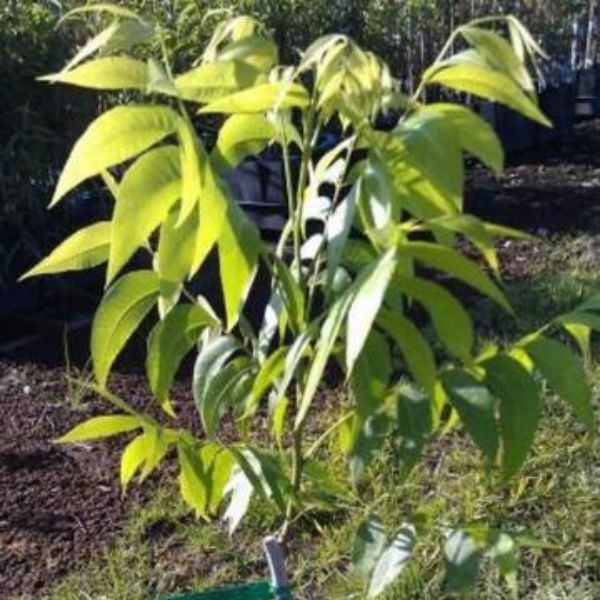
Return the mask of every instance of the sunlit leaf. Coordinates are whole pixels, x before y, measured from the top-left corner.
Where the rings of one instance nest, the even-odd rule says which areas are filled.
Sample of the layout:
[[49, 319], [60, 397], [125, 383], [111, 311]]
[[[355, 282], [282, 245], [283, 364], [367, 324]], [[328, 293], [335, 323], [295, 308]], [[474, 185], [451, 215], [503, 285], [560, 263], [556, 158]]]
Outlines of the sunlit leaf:
[[180, 118], [171, 108], [158, 106], [118, 106], [104, 113], [93, 122], [75, 144], [60, 177], [50, 206], [54, 205], [68, 192], [86, 179], [98, 174], [107, 168], [123, 162], [135, 156], [175, 131]]
[[153, 272], [144, 270], [131, 272], [116, 281], [104, 296], [95, 314], [92, 326], [91, 341], [91, 351], [94, 370], [97, 381], [101, 387], [105, 386], [110, 368], [125, 344], [155, 304], [158, 296], [159, 286], [158, 278]]
[[149, 81], [147, 64], [129, 57], [120, 56], [118, 57], [105, 57], [90, 61], [73, 69], [40, 78], [40, 80], [55, 83], [63, 83], [86, 88], [108, 90], [134, 89], [146, 91]]
[[56, 440], [57, 443], [68, 443], [92, 440], [116, 435], [128, 432], [141, 427], [142, 423], [141, 418], [131, 415], [110, 415], [104, 416], [94, 417], [76, 426], [68, 432]]
[[140, 157], [128, 170], [120, 183], [112, 221], [110, 256], [107, 274], [107, 282], [111, 282], [139, 247], [146, 243], [151, 233], [165, 220], [170, 208], [181, 195], [181, 175], [179, 161], [179, 151], [175, 146], [169, 145], [151, 150]]
[[64, 241], [39, 263], [20, 278], [22, 280], [30, 277], [67, 271], [77, 271], [91, 268], [107, 261], [109, 254], [111, 230], [111, 223], [107, 221], [102, 221], [81, 229]]

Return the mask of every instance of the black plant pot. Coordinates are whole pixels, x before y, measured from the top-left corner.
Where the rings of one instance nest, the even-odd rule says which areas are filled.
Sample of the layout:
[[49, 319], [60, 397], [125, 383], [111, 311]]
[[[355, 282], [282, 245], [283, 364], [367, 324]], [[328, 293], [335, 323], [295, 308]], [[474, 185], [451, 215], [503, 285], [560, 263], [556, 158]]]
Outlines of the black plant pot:
[[493, 102], [485, 101], [479, 104], [478, 111], [481, 117], [485, 120], [493, 127], [501, 141], [504, 149], [507, 154], [521, 152], [531, 148], [535, 145], [536, 135], [536, 131], [535, 124], [531, 121], [518, 113], [502, 105]]
[[573, 130], [574, 122], [574, 85], [571, 83], [561, 83], [560, 85], [554, 86], [549, 86], [539, 94], [539, 98], [540, 108], [553, 124], [553, 128], [536, 125], [537, 141], [538, 145], [542, 145], [555, 142], [571, 135]]
[[[259, 154], [247, 157], [236, 167], [225, 172], [224, 177], [229, 186], [233, 196], [244, 210], [260, 229], [266, 237], [279, 233], [283, 228], [287, 219], [287, 201], [284, 163], [279, 149], [269, 149]], [[315, 153], [316, 158], [326, 152], [338, 143], [339, 137], [334, 134], [329, 134], [322, 137]], [[297, 152], [290, 155], [290, 163], [292, 178], [295, 182], [298, 175], [301, 159]]]
[[600, 76], [598, 72], [598, 66], [590, 68], [584, 69], [577, 71], [576, 88], [575, 116], [581, 118], [591, 118], [600, 115]]
[[504, 106], [499, 106], [497, 110], [497, 132], [507, 153], [523, 152], [531, 148], [535, 145], [535, 124], [531, 121], [518, 113]]

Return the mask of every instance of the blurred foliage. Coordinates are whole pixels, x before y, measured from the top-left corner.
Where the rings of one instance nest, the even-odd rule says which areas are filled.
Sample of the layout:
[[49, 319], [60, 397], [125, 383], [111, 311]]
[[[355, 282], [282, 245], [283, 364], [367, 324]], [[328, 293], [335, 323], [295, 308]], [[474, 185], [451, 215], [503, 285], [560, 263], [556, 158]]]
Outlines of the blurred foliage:
[[[64, 159], [68, 148], [75, 136], [80, 133], [80, 125], [96, 113], [97, 100], [88, 95], [41, 84], [34, 80], [38, 75], [60, 69], [79, 41], [76, 33], [58, 30], [56, 26], [61, 10], [59, 4], [49, 1], [19, 0], [0, 0], [0, 71], [3, 75], [0, 90], [0, 134], [2, 141], [0, 148], [0, 287], [11, 279], [11, 273], [19, 268], [20, 257], [24, 254], [40, 254], [47, 246], [55, 241], [52, 231], [47, 228], [48, 221], [45, 209], [49, 190]], [[53, 226], [54, 232], [61, 227], [61, 220], [55, 221]], [[64, 3], [65, 11], [72, 4]]]

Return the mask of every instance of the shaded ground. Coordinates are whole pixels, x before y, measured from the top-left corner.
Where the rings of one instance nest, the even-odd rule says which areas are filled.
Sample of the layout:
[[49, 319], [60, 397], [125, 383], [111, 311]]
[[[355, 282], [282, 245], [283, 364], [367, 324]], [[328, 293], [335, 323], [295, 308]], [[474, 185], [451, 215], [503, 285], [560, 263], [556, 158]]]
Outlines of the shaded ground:
[[[104, 549], [128, 532], [128, 513], [133, 505], [143, 503], [156, 488], [156, 481], [140, 489], [134, 487], [123, 501], [117, 482], [118, 450], [123, 443], [71, 447], [53, 446], [50, 441], [72, 425], [106, 407], [99, 401], [81, 395], [77, 387], [67, 383], [64, 368], [41, 367], [13, 362], [0, 362], [0, 552], [0, 598], [32, 597], [49, 588], [66, 575], [103, 553]], [[554, 263], [557, 271], [570, 261], [584, 269], [600, 263], [600, 121], [579, 127], [572, 141], [535, 156], [524, 156], [507, 170], [506, 175], [499, 183], [478, 168], [471, 174], [466, 209], [488, 219], [526, 229], [544, 239], [534, 242], [503, 242], [500, 251], [504, 275], [515, 284], [534, 278]], [[121, 556], [119, 560], [159, 561], [162, 554], [167, 553], [171, 564], [180, 564], [181, 572], [164, 584], [168, 589], [176, 589], [190, 580], [190, 571], [206, 575], [216, 568], [211, 555], [199, 551], [191, 559], [189, 553], [183, 554], [181, 538], [173, 539], [174, 523], [157, 510], [161, 517], [151, 521], [142, 536], [155, 538], [159, 549], [151, 557]], [[149, 401], [142, 378], [135, 375], [121, 375], [114, 378], [115, 389], [121, 396], [139, 406]], [[183, 420], [192, 421], [186, 385], [182, 385], [175, 393], [175, 400], [187, 408]], [[590, 563], [583, 566], [571, 566], [575, 573], [581, 568], [592, 583], [598, 576], [597, 565]], [[262, 573], [264, 565], [255, 555], [254, 563], [245, 555], [245, 571]], [[573, 245], [558, 249], [552, 241], [556, 234], [573, 237]], [[547, 277], [539, 289], [546, 300], [549, 295]], [[139, 597], [129, 591], [121, 595], [113, 588], [114, 598]], [[234, 574], [221, 573], [218, 578], [240, 575], [242, 566]], [[219, 543], [211, 538], [209, 545], [214, 549]], [[525, 311], [532, 297], [528, 295], [524, 302]], [[577, 597], [586, 600], [594, 598], [585, 594]], [[149, 588], [139, 591], [142, 599]], [[302, 562], [298, 557], [298, 569], [302, 572]], [[494, 315], [489, 315], [489, 322], [494, 324]], [[135, 562], [130, 568], [136, 576]]]

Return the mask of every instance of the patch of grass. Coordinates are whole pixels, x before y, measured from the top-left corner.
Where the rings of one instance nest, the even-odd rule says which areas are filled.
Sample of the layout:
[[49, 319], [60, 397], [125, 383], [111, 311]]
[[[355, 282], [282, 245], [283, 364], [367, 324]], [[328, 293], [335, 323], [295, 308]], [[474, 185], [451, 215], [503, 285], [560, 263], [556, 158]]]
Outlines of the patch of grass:
[[[413, 561], [383, 600], [449, 600], [454, 597], [445, 591], [442, 547], [445, 531], [455, 526], [483, 522], [518, 535], [527, 535], [549, 545], [522, 549], [519, 576], [520, 597], [530, 600], [592, 600], [600, 597], [600, 438], [589, 439], [568, 408], [550, 393], [546, 393], [544, 418], [531, 455], [519, 477], [509, 485], [500, 485], [485, 475], [478, 450], [458, 428], [433, 442], [408, 480], [401, 484], [393, 451], [389, 451], [371, 467], [365, 484], [344, 512], [299, 521], [289, 550], [288, 565], [295, 578], [295, 599], [300, 600], [365, 598], [360, 584], [350, 567], [353, 534], [359, 522], [370, 512], [379, 514], [392, 535], [403, 521], [437, 524], [420, 537]], [[178, 498], [175, 485], [164, 486], [149, 503], [134, 509], [121, 539], [77, 573], [71, 574], [44, 598], [48, 600], [147, 600], [159, 595], [266, 577], [267, 571], [260, 540], [279, 524], [271, 511], [258, 502], [232, 540], [218, 525], [194, 521]], [[576, 306], [591, 293], [600, 291], [600, 275], [588, 249], [597, 247], [598, 240], [566, 237], [544, 243], [527, 277], [509, 284], [507, 293], [521, 319], [515, 322], [486, 302], [477, 307], [482, 334], [505, 342]], [[485, 563], [477, 589], [465, 597], [480, 600], [500, 600], [511, 596], [496, 567]], [[589, 368], [596, 400], [600, 393], [600, 363]], [[344, 469], [340, 460], [332, 469]]]

